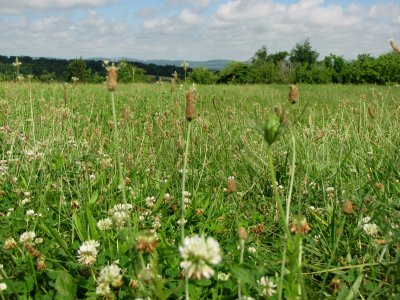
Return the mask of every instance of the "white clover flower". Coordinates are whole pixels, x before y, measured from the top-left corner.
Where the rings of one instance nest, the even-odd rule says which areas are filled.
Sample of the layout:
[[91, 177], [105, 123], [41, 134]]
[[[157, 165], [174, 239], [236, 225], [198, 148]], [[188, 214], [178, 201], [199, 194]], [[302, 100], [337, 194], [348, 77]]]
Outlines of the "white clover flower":
[[254, 247], [249, 247], [247, 251], [252, 254], [256, 253], [257, 251], [258, 250]]
[[217, 276], [218, 280], [223, 281], [227, 281], [229, 279], [230, 275], [222, 272], [219, 272]]
[[128, 221], [130, 216], [130, 211], [133, 207], [132, 204], [115, 204], [113, 208], [109, 210], [109, 215], [110, 215], [113, 222], [116, 226], [119, 229], [123, 228]]
[[33, 231], [27, 231], [29, 232], [24, 232], [24, 233], [20, 235], [20, 242], [23, 243], [33, 242], [36, 236], [35, 232]]
[[372, 236], [376, 235], [376, 233], [377, 235], [379, 231], [379, 227], [376, 224], [372, 223], [367, 223], [362, 226], [364, 231], [365, 231], [367, 235]]
[[186, 224], [187, 222], [187, 220], [185, 219], [179, 219], [177, 222], [178, 225]]
[[122, 279], [121, 271], [120, 267], [116, 264], [111, 264], [111, 265], [103, 267], [100, 272], [98, 280], [100, 283], [104, 283], [108, 285], [110, 285], [110, 284], [114, 287], [119, 287], [123, 284]]
[[34, 210], [29, 210], [26, 212], [26, 216], [34, 216], [35, 214]]
[[35, 238], [34, 242], [35, 244], [39, 244], [43, 243], [43, 238]]
[[3, 291], [7, 289], [7, 287], [6, 283], [2, 283], [4, 282], [0, 283], [0, 291]]
[[107, 218], [100, 220], [97, 222], [97, 226], [100, 231], [103, 231], [111, 229], [112, 225], [112, 220], [110, 218]]
[[257, 282], [259, 285], [263, 287], [262, 295], [268, 297], [269, 297], [276, 293], [276, 284], [267, 277], [266, 276], [262, 276]]
[[154, 206], [156, 202], [156, 200], [154, 196], [150, 196], [152, 197], [147, 197], [145, 201], [146, 201], [146, 206], [149, 208], [155, 207]]
[[111, 291], [109, 284], [101, 282], [97, 285], [96, 289], [96, 293], [97, 295], [106, 296], [110, 295]]
[[327, 192], [328, 196], [333, 196], [334, 194], [334, 189], [335, 191], [334, 187], [327, 187], [326, 190], [326, 194]]
[[90, 181], [94, 181], [96, 178], [95, 174], [90, 174], [89, 177]]
[[97, 247], [101, 246], [100, 245], [97, 241], [94, 240], [84, 241], [83, 243], [80, 247], [77, 252], [78, 254], [78, 262], [81, 264], [87, 265], [91, 265], [96, 261], [97, 253], [98, 255]]
[[211, 237], [206, 238], [203, 236], [196, 235], [192, 237], [186, 237], [183, 242], [183, 245], [179, 247], [180, 252], [181, 256], [184, 260], [181, 262], [180, 266], [186, 271], [189, 278], [194, 278], [198, 279], [205, 278], [209, 278], [214, 275], [214, 271], [208, 264], [214, 265], [218, 264], [221, 260], [220, 249], [219, 244], [216, 240]]
[[371, 219], [371, 217], [367, 216], [363, 218], [362, 219], [362, 223], [365, 224], [369, 223]]

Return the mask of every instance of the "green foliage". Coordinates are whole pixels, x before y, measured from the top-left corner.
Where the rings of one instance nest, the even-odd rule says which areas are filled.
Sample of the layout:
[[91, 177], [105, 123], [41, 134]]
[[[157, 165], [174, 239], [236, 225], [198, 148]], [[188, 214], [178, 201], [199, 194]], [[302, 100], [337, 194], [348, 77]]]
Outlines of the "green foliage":
[[195, 83], [200, 84], [215, 84], [218, 78], [217, 74], [215, 72], [202, 67], [198, 67], [193, 69], [193, 70], [189, 75], [189, 80], [190, 80]]
[[88, 80], [89, 76], [89, 71], [87, 68], [86, 61], [81, 58], [79, 59], [75, 59], [70, 62], [67, 67], [65, 80], [70, 82], [72, 77], [78, 77], [80, 82], [85, 82]]
[[318, 59], [319, 54], [318, 52], [312, 49], [309, 38], [307, 39], [301, 43], [297, 43], [293, 49], [291, 51], [289, 56], [290, 60], [291, 63], [304, 64], [308, 64], [308, 66], [311, 66], [317, 62], [317, 57]]
[[240, 62], [232, 62], [227, 65], [227, 67], [220, 72], [218, 82], [221, 83], [232, 83], [241, 84], [250, 82], [249, 75], [251, 71], [249, 64], [244, 63]]

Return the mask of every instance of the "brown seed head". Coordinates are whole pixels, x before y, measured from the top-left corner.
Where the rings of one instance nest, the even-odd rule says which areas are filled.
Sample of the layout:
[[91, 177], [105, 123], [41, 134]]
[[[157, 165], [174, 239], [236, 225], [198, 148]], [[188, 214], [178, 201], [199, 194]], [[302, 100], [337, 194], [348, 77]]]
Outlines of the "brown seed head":
[[384, 189], [384, 184], [381, 182], [377, 182], [375, 185], [377, 189], [381, 191], [382, 190]]
[[189, 122], [190, 121], [193, 119], [194, 119], [195, 113], [195, 100], [193, 91], [189, 91], [186, 95], [186, 118]]
[[139, 237], [138, 244], [138, 251], [140, 252], [149, 253], [153, 251], [156, 248], [157, 244], [158, 244], [156, 235], [149, 233], [145, 233]]
[[108, 73], [107, 78], [107, 87], [109, 91], [114, 91], [117, 85], [117, 81], [118, 75], [117, 68], [113, 65], [107, 68]]
[[306, 219], [304, 218], [306, 217], [299, 217], [295, 219], [294, 219], [291, 224], [290, 223], [289, 229], [292, 234], [301, 234], [303, 235], [308, 233], [311, 229], [311, 228]]
[[353, 204], [351, 200], [346, 200], [343, 202], [342, 209], [345, 214], [352, 214], [354, 212], [354, 208]]
[[41, 257], [41, 253], [36, 249], [34, 247], [31, 243], [24, 243], [24, 246], [32, 255], [33, 256], [38, 258]]
[[226, 192], [228, 193], [232, 193], [236, 192], [236, 181], [234, 177], [232, 176], [231, 175], [228, 179], [228, 180], [226, 188]]
[[37, 270], [42, 271], [46, 269], [46, 265], [45, 260], [42, 256], [41, 258], [39, 258], [37, 263], [36, 266]]
[[17, 243], [14, 238], [9, 238], [5, 241], [4, 245], [4, 249], [6, 250], [10, 250], [13, 249], [17, 247]]
[[247, 236], [248, 238], [246, 230], [244, 227], [240, 227], [238, 230], [238, 234], [239, 240], [247, 240]]
[[289, 96], [289, 102], [293, 104], [295, 104], [299, 99], [299, 92], [296, 86], [297, 85], [292, 84], [290, 87]]

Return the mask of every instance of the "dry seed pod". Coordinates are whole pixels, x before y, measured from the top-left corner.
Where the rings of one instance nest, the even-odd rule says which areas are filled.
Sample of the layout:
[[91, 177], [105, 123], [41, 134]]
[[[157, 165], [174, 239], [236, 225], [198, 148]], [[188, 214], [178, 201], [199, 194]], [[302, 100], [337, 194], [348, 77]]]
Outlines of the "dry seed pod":
[[117, 85], [117, 81], [118, 75], [117, 70], [119, 69], [113, 65], [109, 67], [107, 67], [108, 74], [107, 77], [107, 87], [109, 91], [114, 91]]
[[299, 99], [299, 92], [296, 86], [297, 85], [292, 84], [290, 87], [289, 96], [289, 102], [293, 104], [295, 104]]
[[190, 121], [193, 119], [194, 119], [195, 113], [195, 102], [194, 95], [193, 91], [189, 91], [186, 95], [186, 118], [189, 122]]

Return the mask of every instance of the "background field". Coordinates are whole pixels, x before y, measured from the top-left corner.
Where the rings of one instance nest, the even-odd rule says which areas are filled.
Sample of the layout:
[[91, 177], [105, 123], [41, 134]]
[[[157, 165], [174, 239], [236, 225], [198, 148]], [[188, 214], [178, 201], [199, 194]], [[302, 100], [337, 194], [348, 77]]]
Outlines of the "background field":
[[[278, 140], [272, 145], [274, 165], [281, 198], [291, 200], [291, 220], [300, 215], [306, 218], [312, 229], [303, 236], [301, 273], [293, 280], [301, 283], [303, 298], [382, 299], [400, 297], [399, 241], [400, 147], [400, 88], [396, 86], [299, 85], [300, 101], [294, 105], [288, 103], [288, 85], [237, 85], [195, 86], [196, 117], [192, 122], [186, 188], [191, 194], [186, 213], [186, 235], [203, 234], [219, 241], [223, 261], [215, 267], [215, 275], [210, 279], [190, 280], [191, 299], [206, 298], [237, 299], [239, 282], [242, 294], [257, 298], [263, 295], [263, 287], [256, 281], [266, 275], [277, 284], [281, 275], [282, 253], [285, 243], [282, 221], [277, 215], [268, 165], [267, 146], [263, 138], [263, 127], [269, 114], [279, 105], [286, 112], [287, 120]], [[188, 123], [185, 118], [185, 94], [191, 86], [183, 86], [172, 92], [169, 84], [134, 84], [117, 86], [115, 96], [119, 141], [115, 143], [110, 94], [104, 86], [79, 84], [67, 87], [68, 98], [64, 98], [64, 87], [60, 84], [33, 84], [30, 91], [29, 85], [0, 82], [0, 178], [1, 246], [14, 237], [17, 247], [1, 247], [2, 277], [8, 288], [2, 292], [2, 298], [37, 299], [65, 299], [95, 297], [99, 269], [117, 260], [123, 272], [123, 285], [111, 290], [110, 298], [130, 299], [134, 297], [183, 298], [185, 282], [179, 266], [181, 260], [178, 247], [181, 243], [180, 228], [183, 161]], [[128, 224], [122, 229], [99, 230], [97, 221], [108, 217], [110, 208], [123, 201], [116, 159], [121, 158], [127, 200], [133, 207]], [[79, 265], [76, 255], [80, 245], [86, 240], [98, 240], [100, 245], [96, 262], [90, 267]], [[42, 254], [35, 257], [18, 239], [25, 231], [33, 231], [44, 240], [33, 247]], [[148, 254], [137, 250], [139, 235], [157, 233], [157, 247]], [[241, 264], [237, 229], [244, 226], [248, 234], [245, 244], [244, 259]], [[237, 187], [234, 193], [224, 192], [229, 176], [235, 177]], [[370, 234], [365, 228], [366, 223], [378, 225], [378, 232]], [[348, 199], [353, 206], [350, 211], [343, 212], [343, 204]], [[150, 208], [145, 198], [155, 196], [156, 204]], [[292, 169], [295, 168], [292, 193], [289, 189]], [[226, 281], [218, 279], [221, 272], [230, 275]], [[44, 267], [37, 266], [43, 260]]]

